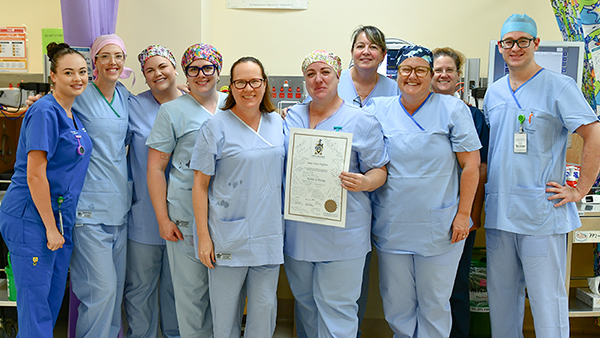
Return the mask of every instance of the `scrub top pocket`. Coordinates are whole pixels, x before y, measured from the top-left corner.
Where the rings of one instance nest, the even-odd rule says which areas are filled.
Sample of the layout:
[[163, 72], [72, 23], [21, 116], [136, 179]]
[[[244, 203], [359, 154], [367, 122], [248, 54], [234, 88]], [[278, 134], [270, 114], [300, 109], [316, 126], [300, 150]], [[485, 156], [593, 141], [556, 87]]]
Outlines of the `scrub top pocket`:
[[545, 188], [526, 188], [514, 185], [513, 184], [508, 203], [507, 218], [516, 222], [532, 225], [540, 225], [544, 223], [545, 219], [544, 215], [548, 215], [547, 209], [550, 205], [546, 197]]

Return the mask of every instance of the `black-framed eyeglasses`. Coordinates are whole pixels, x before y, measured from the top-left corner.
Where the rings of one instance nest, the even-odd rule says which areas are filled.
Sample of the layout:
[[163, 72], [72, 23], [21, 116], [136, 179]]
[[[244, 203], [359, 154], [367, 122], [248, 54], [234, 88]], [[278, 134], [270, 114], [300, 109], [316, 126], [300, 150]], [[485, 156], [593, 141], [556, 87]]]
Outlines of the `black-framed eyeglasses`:
[[194, 66], [190, 66], [186, 67], [185, 72], [188, 77], [197, 77], [200, 73], [201, 71], [204, 76], [211, 76], [215, 74], [216, 70], [216, 66], [211, 64], [212, 65], [207, 65], [200, 67]]
[[104, 54], [99, 54], [94, 57], [99, 60], [101, 64], [108, 64], [112, 58], [113, 59], [114, 59], [116, 63], [121, 64], [125, 63], [126, 55], [122, 53], [119, 53], [112, 55], [108, 53], [102, 53]]
[[516, 43], [518, 47], [524, 49], [524, 48], [528, 48], [530, 46], [531, 42], [535, 40], [535, 38], [521, 38], [517, 40], [508, 39], [499, 41], [499, 45], [504, 49], [512, 49], [515, 43]]
[[237, 89], [240, 90], [244, 89], [249, 84], [251, 88], [256, 89], [260, 88], [265, 80], [265, 79], [256, 78], [248, 81], [244, 80], [238, 80], [232, 81], [233, 86]]
[[402, 66], [399, 66], [398, 71], [400, 75], [408, 77], [414, 71], [416, 76], [419, 77], [424, 77], [428, 74], [431, 69], [428, 67], [420, 66], [416, 67], [413, 67], [406, 65]]

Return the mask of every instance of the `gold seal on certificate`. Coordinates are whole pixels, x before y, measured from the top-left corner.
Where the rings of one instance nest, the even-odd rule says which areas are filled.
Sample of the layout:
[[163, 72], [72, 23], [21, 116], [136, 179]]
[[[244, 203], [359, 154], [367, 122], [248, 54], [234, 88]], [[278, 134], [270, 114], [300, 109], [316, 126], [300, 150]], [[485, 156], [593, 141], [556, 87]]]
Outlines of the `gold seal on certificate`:
[[287, 164], [284, 215], [285, 219], [345, 228], [347, 190], [343, 189], [339, 178], [340, 172], [349, 170], [352, 141], [352, 134], [348, 133], [297, 128], [290, 128]]

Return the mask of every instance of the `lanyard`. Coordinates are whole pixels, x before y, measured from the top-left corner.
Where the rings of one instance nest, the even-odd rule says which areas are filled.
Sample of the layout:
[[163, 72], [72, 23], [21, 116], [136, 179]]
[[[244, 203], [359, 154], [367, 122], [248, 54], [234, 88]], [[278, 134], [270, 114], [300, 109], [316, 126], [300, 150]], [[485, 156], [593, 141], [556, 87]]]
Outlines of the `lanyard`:
[[510, 91], [513, 98], [519, 109], [522, 109], [522, 107], [516, 97], [515, 93], [520, 89], [526, 84], [538, 75], [544, 68], [542, 68], [537, 72], [530, 78], [520, 86], [514, 91], [513, 91], [511, 86], [510, 83], [510, 76], [507, 76], [507, 83], [509, 91]]
[[[113, 107], [112, 105], [106, 98], [95, 83], [93, 82], [92, 82], [94, 86], [99, 93], [108, 105], [118, 118], [120, 118], [120, 116]], [[115, 91], [115, 95], [113, 95], [113, 100], [111, 101], [114, 101], [114, 97], [116, 94], [116, 88]]]
[[425, 129], [414, 119], [413, 115], [417, 113], [423, 106], [431, 96], [433, 93], [434, 92], [430, 92], [430, 93], [427, 97], [415, 111], [412, 115], [409, 113], [403, 105], [401, 101], [401, 96], [398, 98], [400, 106], [401, 106], [405, 113], [421, 131], [425, 131]]

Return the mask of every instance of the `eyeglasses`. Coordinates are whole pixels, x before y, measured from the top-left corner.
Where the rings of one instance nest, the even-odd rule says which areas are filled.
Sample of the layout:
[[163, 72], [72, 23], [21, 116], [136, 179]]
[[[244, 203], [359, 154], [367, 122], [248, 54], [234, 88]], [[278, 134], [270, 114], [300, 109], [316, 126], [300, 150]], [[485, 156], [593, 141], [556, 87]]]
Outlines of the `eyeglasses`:
[[107, 64], [113, 59], [114, 59], [116, 63], [123, 64], [126, 58], [126, 55], [122, 53], [118, 53], [113, 55], [107, 53], [105, 54], [100, 54], [95, 56], [95, 58], [99, 60], [102, 64]]
[[406, 66], [400, 66], [398, 69], [400, 75], [408, 77], [413, 71], [414, 70], [416, 76], [419, 77], [424, 77], [428, 74], [431, 69], [423, 66], [413, 67], [405, 65]]
[[248, 81], [244, 80], [238, 80], [232, 81], [233, 86], [237, 89], [240, 90], [244, 89], [249, 84], [251, 88], [256, 89], [260, 88], [265, 80], [266, 79], [262, 79], [256, 78]]
[[445, 69], [441, 68], [437, 68], [433, 70], [435, 74], [443, 74], [444, 72], [449, 75], [450, 75], [456, 72], [458, 70], [451, 68], [447, 68]]
[[206, 65], [202, 67], [192, 66], [188, 66], [185, 70], [186, 75], [189, 77], [197, 77], [200, 73], [201, 71], [204, 76], [211, 76], [215, 74], [216, 70], [216, 66], [214, 65]]
[[521, 38], [517, 40], [508, 39], [499, 41], [498, 44], [504, 49], [512, 49], [515, 43], [516, 43], [518, 47], [524, 49], [524, 48], [528, 48], [530, 46], [531, 42], [535, 40], [535, 38]]
[[354, 99], [353, 100], [353, 104], [354, 104], [359, 107], [362, 108], [363, 106], [362, 100], [361, 100], [360, 96], [358, 96]]

